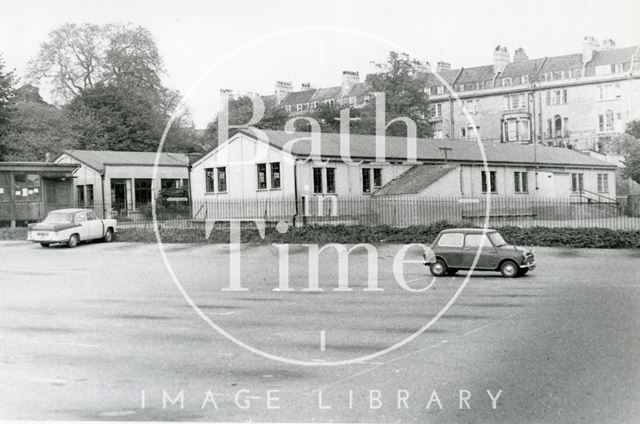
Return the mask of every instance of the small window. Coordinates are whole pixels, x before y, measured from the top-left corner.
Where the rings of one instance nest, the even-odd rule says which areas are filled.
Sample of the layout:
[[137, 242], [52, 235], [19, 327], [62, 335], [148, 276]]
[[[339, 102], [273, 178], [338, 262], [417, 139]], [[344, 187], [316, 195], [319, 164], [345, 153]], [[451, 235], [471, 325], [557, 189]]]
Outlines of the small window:
[[335, 181], [335, 168], [326, 168], [326, 177], [327, 193], [334, 193], [336, 192]]
[[266, 164], [257, 164], [257, 186], [258, 190], [268, 189], [267, 188], [267, 177]]
[[527, 193], [528, 191], [528, 173], [526, 172], [514, 172], [514, 189], [515, 193]]
[[600, 173], [598, 174], [597, 175], [597, 189], [599, 193], [609, 193], [608, 174], [604, 173]]
[[86, 185], [86, 192], [85, 205], [88, 206], [93, 206], [94, 204], [94, 189], [93, 184], [88, 184], [90, 185]]
[[270, 164], [271, 180], [271, 189], [279, 189], [281, 186], [281, 181], [280, 164], [279, 162], [275, 162]]
[[371, 191], [371, 176], [370, 169], [368, 168], [363, 168], [362, 171], [362, 189], [363, 193], [370, 193]]
[[479, 248], [481, 246], [485, 248], [489, 247], [493, 247], [493, 246], [487, 236], [483, 234], [467, 234], [465, 237], [465, 247], [475, 248]]
[[322, 171], [322, 168], [313, 168], [313, 192], [316, 193], [323, 193]]
[[482, 171], [481, 174], [482, 192], [485, 193], [489, 192], [493, 193], [497, 193], [496, 175], [496, 171], [489, 171], [487, 176], [487, 171]]
[[462, 247], [463, 243], [463, 234], [459, 233], [445, 233], [447, 234], [442, 234], [438, 242], [438, 246], [447, 247]]
[[86, 222], [87, 220], [86, 213], [84, 212], [79, 212], [81, 213], [77, 213], [75, 219], [75, 223], [79, 223]]
[[85, 204], [84, 185], [79, 185], [77, 186], [76, 187], [77, 204], [78, 206], [82, 206]]
[[583, 190], [584, 173], [572, 173], [571, 176], [571, 184], [572, 184], [571, 188], [572, 192], [578, 192]]
[[86, 217], [87, 221], [90, 221], [97, 220], [97, 218], [94, 213], [93, 211], [90, 211], [86, 213]]
[[206, 193], [207, 192], [211, 193], [215, 191], [214, 183], [214, 179], [213, 168], [208, 168], [205, 171], [206, 189]]
[[375, 188], [378, 188], [382, 186], [382, 180], [381, 171], [383, 171], [379, 168], [374, 168], [373, 171], [373, 184]]
[[226, 192], [227, 190], [226, 168], [227, 167], [220, 167], [218, 168], [217, 169], [217, 173], [218, 191], [221, 192]]

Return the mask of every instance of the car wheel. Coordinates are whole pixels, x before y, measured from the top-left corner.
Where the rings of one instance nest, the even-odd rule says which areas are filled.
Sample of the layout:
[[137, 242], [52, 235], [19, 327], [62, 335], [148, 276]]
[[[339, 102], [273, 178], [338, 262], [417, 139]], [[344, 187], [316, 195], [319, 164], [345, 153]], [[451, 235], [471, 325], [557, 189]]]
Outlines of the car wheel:
[[456, 269], [451, 268], [446, 271], [446, 273], [447, 275], [452, 276], [457, 274], [458, 270]]
[[67, 243], [67, 245], [69, 248], [73, 248], [77, 246], [79, 242], [79, 236], [76, 234], [72, 234], [74, 235], [71, 235]]
[[516, 263], [510, 260], [504, 261], [500, 268], [500, 271], [503, 276], [507, 278], [512, 278], [517, 277], [519, 273], [519, 269]]
[[437, 259], [435, 262], [430, 265], [430, 271], [432, 275], [436, 276], [436, 277], [445, 275], [447, 272], [447, 266], [445, 262], [441, 259]]
[[112, 229], [110, 227], [105, 234], [104, 238], [103, 236], [103, 241], [109, 243], [107, 242], [112, 242], [114, 237], [114, 233]]
[[50, 243], [42, 242], [40, 243], [42, 247], [47, 248], [50, 246]]

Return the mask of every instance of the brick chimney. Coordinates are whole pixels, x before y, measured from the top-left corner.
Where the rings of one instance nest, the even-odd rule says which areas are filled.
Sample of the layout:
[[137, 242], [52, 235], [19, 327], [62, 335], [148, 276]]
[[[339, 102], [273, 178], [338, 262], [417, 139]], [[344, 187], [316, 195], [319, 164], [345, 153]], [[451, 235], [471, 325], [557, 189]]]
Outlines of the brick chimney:
[[348, 95], [356, 84], [360, 83], [359, 73], [354, 71], [348, 71], [344, 70], [342, 74], [341, 95], [344, 96]]
[[529, 59], [528, 56], [525, 51], [522, 47], [519, 47], [514, 53], [513, 58], [513, 62], [523, 62]]
[[440, 61], [438, 62], [437, 63], [436, 72], [438, 73], [442, 71], [449, 70], [451, 69], [451, 64], [447, 62]]
[[600, 47], [598, 41], [592, 36], [586, 36], [583, 41], [582, 48], [582, 58], [583, 64], [585, 64], [592, 60], [594, 52], [598, 51]]
[[493, 62], [494, 73], [496, 74], [502, 72], [505, 68], [510, 62], [510, 56], [507, 47], [498, 45], [494, 50], [493, 54], [494, 64]]
[[418, 73], [426, 73], [430, 72], [431, 68], [430, 62], [426, 61], [421, 61], [413, 67], [415, 67], [415, 72]]
[[276, 104], [280, 104], [287, 94], [293, 91], [293, 86], [292, 82], [288, 81], [276, 81], [275, 88]]

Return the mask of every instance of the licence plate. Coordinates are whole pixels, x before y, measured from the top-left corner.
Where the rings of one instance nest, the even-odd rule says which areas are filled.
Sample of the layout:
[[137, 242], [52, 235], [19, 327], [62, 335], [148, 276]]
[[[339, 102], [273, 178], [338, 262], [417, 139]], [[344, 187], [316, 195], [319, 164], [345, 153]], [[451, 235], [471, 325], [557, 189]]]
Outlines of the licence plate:
[[38, 232], [35, 234], [39, 237], [47, 237], [49, 236], [49, 232]]

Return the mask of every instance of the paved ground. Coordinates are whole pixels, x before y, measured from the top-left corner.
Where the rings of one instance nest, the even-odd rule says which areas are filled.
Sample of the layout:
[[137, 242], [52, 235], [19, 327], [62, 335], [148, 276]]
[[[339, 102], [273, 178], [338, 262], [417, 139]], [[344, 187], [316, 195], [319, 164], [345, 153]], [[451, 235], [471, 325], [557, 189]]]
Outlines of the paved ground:
[[[148, 420], [405, 422], [604, 423], [636, 422], [640, 414], [640, 251], [537, 249], [540, 267], [523, 279], [507, 280], [491, 274], [474, 275], [453, 306], [430, 329], [402, 348], [364, 363], [337, 367], [306, 367], [277, 362], [246, 351], [215, 332], [184, 300], [162, 263], [155, 245], [120, 243], [83, 245], [76, 249], [46, 248], [24, 242], [0, 242], [0, 419], [99, 420]], [[426, 292], [410, 293], [396, 285], [389, 269], [399, 246], [378, 247], [378, 261], [382, 292], [366, 292], [366, 255], [357, 253], [350, 263], [352, 292], [336, 292], [336, 261], [329, 254], [320, 261], [320, 294], [300, 291], [308, 280], [306, 247], [291, 246], [290, 281], [293, 292], [273, 292], [278, 276], [278, 256], [275, 247], [249, 247], [242, 253], [243, 285], [250, 290], [239, 293], [220, 290], [228, 284], [228, 255], [225, 246], [167, 245], [167, 256], [187, 292], [210, 319], [240, 340], [274, 355], [321, 363], [372, 354], [410, 336], [438, 313], [464, 281], [464, 275], [433, 280], [420, 264], [405, 265], [405, 277], [415, 289], [434, 283]], [[163, 390], [173, 399], [182, 391], [184, 407], [163, 400]], [[460, 393], [469, 397], [469, 409], [460, 409]], [[501, 391], [494, 410], [487, 389], [494, 397]]]

